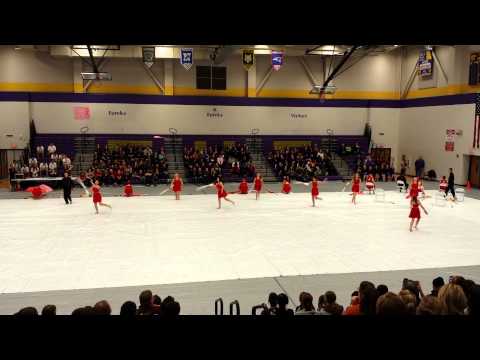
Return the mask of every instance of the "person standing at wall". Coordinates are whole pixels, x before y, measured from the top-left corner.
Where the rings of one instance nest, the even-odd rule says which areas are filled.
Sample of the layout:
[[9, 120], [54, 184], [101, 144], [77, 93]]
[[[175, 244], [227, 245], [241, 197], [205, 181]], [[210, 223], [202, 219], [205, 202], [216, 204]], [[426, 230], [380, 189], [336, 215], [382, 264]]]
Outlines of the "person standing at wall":
[[448, 185], [444, 195], [446, 198], [450, 190], [452, 194], [455, 202], [456, 200], [456, 198], [454, 186], [454, 176], [453, 169], [451, 168], [448, 170], [450, 171], [448, 179]]
[[65, 172], [62, 181], [63, 194], [64, 198], [66, 204], [72, 204], [71, 192], [73, 187], [73, 182], [68, 172]]
[[422, 157], [423, 156], [419, 156], [419, 158], [415, 161], [416, 177], [420, 179], [423, 178], [425, 166], [425, 162]]

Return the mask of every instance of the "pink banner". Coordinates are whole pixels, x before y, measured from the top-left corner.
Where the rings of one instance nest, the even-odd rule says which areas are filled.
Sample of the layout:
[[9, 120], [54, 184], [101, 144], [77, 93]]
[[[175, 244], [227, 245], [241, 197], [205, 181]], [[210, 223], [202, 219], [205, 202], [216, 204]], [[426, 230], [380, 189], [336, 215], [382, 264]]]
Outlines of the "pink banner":
[[90, 111], [89, 107], [85, 107], [77, 106], [75, 107], [74, 108], [74, 116], [76, 120], [85, 120], [90, 119]]

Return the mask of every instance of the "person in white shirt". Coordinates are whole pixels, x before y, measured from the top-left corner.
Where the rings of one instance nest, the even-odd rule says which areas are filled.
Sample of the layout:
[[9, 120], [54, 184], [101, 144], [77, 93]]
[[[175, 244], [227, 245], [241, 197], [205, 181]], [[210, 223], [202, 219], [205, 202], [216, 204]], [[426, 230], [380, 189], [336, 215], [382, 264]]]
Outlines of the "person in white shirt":
[[32, 177], [38, 177], [39, 175], [39, 169], [38, 167], [34, 167], [31, 169], [32, 175]]
[[28, 166], [26, 165], [24, 165], [21, 169], [22, 174], [23, 172], [24, 178], [25, 178], [29, 177], [30, 170]]
[[40, 145], [36, 147], [36, 150], [38, 159], [43, 159], [44, 157], [44, 149], [43, 145]]
[[50, 161], [49, 168], [49, 175], [51, 176], [55, 176], [57, 171], [57, 166], [56, 162], [52, 161], [51, 163]]
[[39, 166], [40, 174], [41, 177], [46, 177], [48, 174], [48, 165], [46, 163], [42, 162], [41, 162]]
[[56, 152], [56, 147], [52, 142], [48, 147], [48, 149], [47, 150], [50, 156]]

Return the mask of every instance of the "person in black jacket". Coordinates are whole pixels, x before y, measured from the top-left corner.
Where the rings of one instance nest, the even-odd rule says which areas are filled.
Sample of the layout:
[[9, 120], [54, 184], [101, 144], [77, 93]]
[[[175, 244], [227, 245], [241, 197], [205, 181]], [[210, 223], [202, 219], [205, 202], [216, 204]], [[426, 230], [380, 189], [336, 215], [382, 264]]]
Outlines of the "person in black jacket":
[[71, 192], [74, 184], [67, 171], [64, 173], [64, 177], [62, 180], [62, 184], [64, 199], [66, 204], [72, 204]]
[[447, 196], [449, 191], [451, 192], [454, 198], [455, 201], [456, 199], [456, 197], [454, 187], [454, 177], [453, 170], [454, 169], [450, 168], [450, 173], [448, 179], [448, 186], [445, 192], [445, 197]]

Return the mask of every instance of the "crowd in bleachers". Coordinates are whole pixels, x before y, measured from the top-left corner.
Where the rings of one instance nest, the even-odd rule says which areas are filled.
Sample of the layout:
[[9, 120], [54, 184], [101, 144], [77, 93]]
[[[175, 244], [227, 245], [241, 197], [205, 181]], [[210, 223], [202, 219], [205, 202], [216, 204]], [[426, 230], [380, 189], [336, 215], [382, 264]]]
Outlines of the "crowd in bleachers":
[[23, 179], [32, 178], [59, 177], [63, 176], [64, 172], [70, 172], [73, 168], [72, 160], [65, 154], [57, 152], [56, 146], [51, 142], [47, 147], [39, 145], [23, 160], [14, 160], [9, 166], [9, 171], [10, 179], [23, 178]]
[[168, 162], [163, 148], [158, 151], [153, 151], [151, 147], [147, 146], [139, 146], [130, 144], [110, 148], [106, 145], [102, 147], [98, 143], [94, 160], [92, 166], [86, 175], [87, 179], [99, 180], [100, 184], [108, 186], [113, 185], [122, 185], [129, 181], [133, 184], [143, 184], [148, 186], [153, 185], [155, 186], [168, 180]]
[[262, 315], [284, 316], [303, 315], [371, 315], [394, 316], [419, 315], [465, 315], [480, 316], [480, 286], [473, 281], [455, 275], [447, 284], [442, 277], [435, 278], [432, 283], [432, 289], [430, 293], [424, 294], [420, 282], [404, 279], [401, 289], [398, 293], [389, 290], [387, 286], [382, 284], [375, 286], [371, 281], [362, 281], [357, 289], [351, 293], [350, 303], [343, 306], [337, 303], [336, 294], [332, 291], [328, 291], [318, 297], [318, 302], [314, 304], [314, 297], [309, 292], [301, 292], [299, 296], [299, 304], [294, 310], [288, 308], [289, 299], [286, 294], [271, 293], [268, 298], [268, 303], [257, 307], [263, 308]]
[[312, 146], [296, 147], [288, 147], [271, 151], [268, 155], [268, 160], [272, 166], [277, 176], [288, 176], [292, 179], [305, 181], [310, 179], [314, 176], [333, 176], [338, 175], [334, 165], [331, 160], [331, 156], [329, 153], [319, 149], [317, 145]]
[[[132, 317], [137, 316], [156, 316], [164, 318], [172, 318], [177, 317], [180, 313], [180, 304], [171, 296], [167, 296], [162, 300], [158, 295], [154, 295], [150, 290], [145, 290], [140, 293], [138, 305], [133, 301], [127, 301], [122, 304], [120, 311], [120, 316]], [[113, 313], [109, 302], [105, 300], [100, 300], [92, 306], [88, 305], [74, 309], [71, 313], [72, 316], [110, 315]], [[50, 304], [44, 306], [40, 313], [35, 307], [25, 307], [13, 315], [20, 316], [36, 316], [41, 315], [45, 317], [53, 316], [57, 315], [57, 309], [55, 305]]]
[[354, 170], [359, 173], [359, 174], [364, 181], [369, 174], [373, 174], [375, 181], [381, 181], [386, 182], [391, 181], [395, 181], [395, 170], [392, 164], [385, 161], [377, 160], [373, 158], [369, 155], [364, 156], [358, 155], [356, 167]]
[[[312, 294], [307, 292], [301, 292], [298, 299], [299, 305], [294, 309], [289, 308], [289, 297], [285, 294], [269, 293], [268, 302], [254, 307], [262, 309], [261, 315], [280, 316], [307, 315], [378, 315], [387, 316], [426, 315], [461, 315], [480, 316], [480, 286], [473, 281], [460, 276], [452, 276], [447, 283], [442, 277], [435, 278], [432, 282], [432, 288], [430, 292], [425, 293], [420, 283], [409, 279], [404, 279], [399, 292], [393, 291], [383, 284], [376, 285], [369, 281], [362, 281], [352, 293], [349, 303], [344, 306], [338, 303], [335, 292], [330, 291], [320, 294], [316, 303]], [[180, 305], [172, 296], [168, 296], [163, 300], [157, 295], [153, 295], [150, 290], [145, 290], [140, 293], [138, 306], [134, 301], [127, 301], [121, 306], [120, 315], [125, 316], [146, 315], [150, 316], [155, 315], [166, 317], [177, 317], [180, 313]], [[112, 315], [112, 310], [107, 300], [102, 300], [91, 306], [80, 307], [72, 311], [71, 315]], [[23, 316], [33, 316], [38, 315], [37, 309], [33, 307], [25, 307], [14, 315]], [[56, 305], [46, 305], [40, 313], [45, 316], [56, 315]]]
[[222, 177], [225, 173], [226, 167], [231, 168], [231, 173], [242, 176], [253, 176], [255, 172], [255, 168], [251, 160], [251, 156], [248, 149], [247, 145], [236, 143], [224, 149], [218, 145], [209, 146], [203, 149], [195, 149], [193, 146], [185, 145], [184, 150], [184, 162], [187, 172], [187, 177], [191, 178], [196, 183], [208, 183], [214, 181], [218, 176]]

